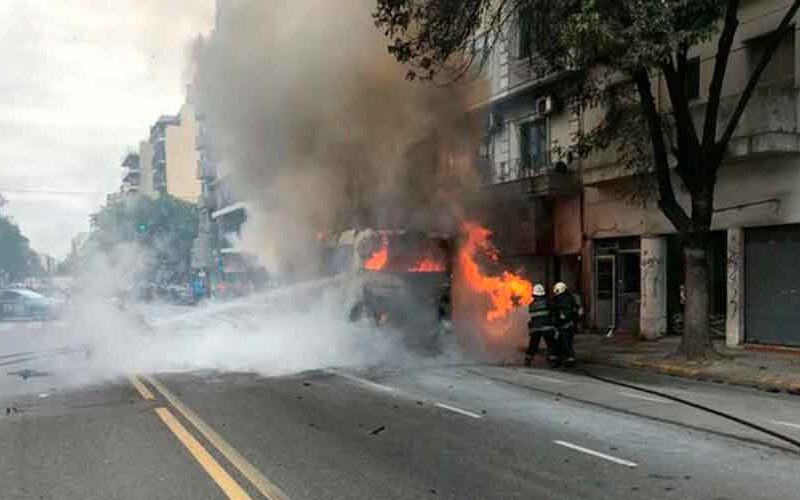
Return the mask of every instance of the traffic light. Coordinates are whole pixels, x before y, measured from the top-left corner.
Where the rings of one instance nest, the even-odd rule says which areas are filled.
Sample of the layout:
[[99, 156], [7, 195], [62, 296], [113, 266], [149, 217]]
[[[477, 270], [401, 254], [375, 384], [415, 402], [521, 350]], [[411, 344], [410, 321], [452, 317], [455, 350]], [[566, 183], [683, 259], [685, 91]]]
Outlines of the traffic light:
[[146, 223], [139, 223], [137, 227], [138, 232], [143, 234], [147, 232], [149, 228], [149, 225]]

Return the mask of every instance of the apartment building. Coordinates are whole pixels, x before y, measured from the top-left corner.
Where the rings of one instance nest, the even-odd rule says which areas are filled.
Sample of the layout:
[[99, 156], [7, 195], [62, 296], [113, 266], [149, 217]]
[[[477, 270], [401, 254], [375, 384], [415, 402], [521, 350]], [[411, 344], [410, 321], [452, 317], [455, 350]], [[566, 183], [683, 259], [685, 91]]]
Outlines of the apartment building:
[[188, 100], [182, 106], [177, 115], [163, 115], [150, 127], [149, 146], [144, 147], [147, 155], [152, 157], [150, 164], [152, 168], [152, 189], [158, 193], [166, 193], [190, 203], [196, 203], [201, 192], [201, 184], [196, 175], [198, 160], [198, 154], [196, 144], [198, 126], [193, 104]]
[[[673, 227], [653, 203], [633, 204], [621, 193], [630, 192], [635, 180], [611, 150], [583, 159], [555, 159], [553, 152], [570, 143], [572, 132], [586, 126], [587, 117], [566, 104], [568, 96], [558, 95], [560, 74], [539, 78], [526, 69], [530, 45], [511, 35], [492, 52], [488, 72], [492, 95], [483, 105], [487, 111], [487, 140], [481, 149], [487, 192], [492, 193], [502, 250], [524, 265], [533, 280], [550, 283], [561, 278], [583, 292], [590, 325], [600, 330], [629, 330], [654, 338], [680, 329], [680, 290], [683, 273], [680, 246]], [[800, 70], [796, 56], [800, 49], [796, 23], [766, 70], [733, 139], [719, 177], [716, 191], [711, 266], [713, 287], [711, 312], [729, 345], [766, 344], [800, 346], [800, 270], [794, 264], [800, 251], [800, 106]], [[724, 84], [722, 127], [764, 49], [766, 37], [778, 25], [788, 6], [780, 0], [756, 0], [742, 3], [740, 23]], [[692, 48], [688, 89], [694, 97], [693, 110], [699, 120], [703, 113], [714, 63], [716, 39]], [[670, 108], [665, 82], [656, 78], [653, 89], [663, 110]], [[686, 201], [686, 194], [678, 190], [679, 199]]]
[[204, 115], [201, 111], [198, 115], [199, 122], [197, 142], [198, 162], [196, 168], [196, 176], [202, 186], [198, 204], [200, 215], [199, 233], [192, 250], [192, 267], [197, 274], [205, 278], [209, 289], [214, 295], [236, 294], [266, 285], [266, 272], [260, 264], [255, 256], [242, 251], [238, 244], [241, 237], [243, 228], [248, 216], [246, 207], [236, 189], [233, 176], [220, 174], [220, 156], [214, 146], [213, 136]]
[[506, 263], [522, 270], [529, 279], [545, 285], [563, 281], [576, 290], [581, 288], [582, 268], [581, 200], [580, 163], [570, 158], [562, 158], [555, 153], [558, 146], [568, 146], [578, 125], [578, 117], [566, 104], [566, 97], [559, 94], [559, 84], [566, 75], [538, 76], [531, 66], [531, 42], [515, 32], [518, 26], [512, 25], [506, 37], [498, 42], [487, 59], [484, 70], [488, 85], [488, 96], [475, 106], [486, 118], [486, 135], [480, 147], [478, 165], [483, 183], [481, 200], [483, 219], [494, 232], [494, 237]]

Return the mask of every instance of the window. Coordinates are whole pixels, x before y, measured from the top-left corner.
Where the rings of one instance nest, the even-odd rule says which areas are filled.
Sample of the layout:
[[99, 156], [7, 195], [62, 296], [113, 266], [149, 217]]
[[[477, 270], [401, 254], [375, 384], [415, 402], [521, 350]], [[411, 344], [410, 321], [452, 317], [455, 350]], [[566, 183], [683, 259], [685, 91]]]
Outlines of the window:
[[686, 70], [685, 91], [687, 99], [691, 100], [699, 98], [700, 94], [700, 59], [696, 57], [691, 59], [687, 63]]
[[[764, 71], [760, 79], [760, 84], [767, 85], [794, 78], [795, 68], [795, 33], [794, 29], [790, 29], [788, 33], [784, 36]], [[759, 37], [752, 39], [747, 42], [747, 53], [750, 72], [754, 70], [762, 58], [771, 39], [772, 33], [768, 33]]]
[[509, 176], [509, 174], [506, 161], [502, 161], [498, 164], [497, 179], [498, 182], [503, 182], [507, 180]]
[[546, 166], [548, 162], [548, 156], [546, 120], [538, 120], [523, 123], [520, 128], [521, 165], [523, 175]]
[[520, 9], [518, 21], [518, 41], [517, 54], [520, 59], [530, 58], [536, 55], [537, 49], [543, 46], [549, 35], [549, 24], [543, 9], [530, 7]]

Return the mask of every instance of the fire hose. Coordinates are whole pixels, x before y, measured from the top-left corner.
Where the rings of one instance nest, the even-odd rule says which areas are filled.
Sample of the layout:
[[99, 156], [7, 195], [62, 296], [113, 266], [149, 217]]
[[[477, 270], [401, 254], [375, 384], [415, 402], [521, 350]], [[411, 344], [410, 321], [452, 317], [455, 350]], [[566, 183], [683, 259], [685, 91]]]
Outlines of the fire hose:
[[[685, 405], [714, 415], [734, 422], [744, 426], [771, 436], [777, 439], [788, 443], [800, 449], [800, 441], [780, 433], [722, 411], [669, 394], [597, 375], [584, 368], [573, 370], [590, 378], [606, 383], [653, 395], [680, 403]], [[800, 454], [800, 451], [794, 452]]]

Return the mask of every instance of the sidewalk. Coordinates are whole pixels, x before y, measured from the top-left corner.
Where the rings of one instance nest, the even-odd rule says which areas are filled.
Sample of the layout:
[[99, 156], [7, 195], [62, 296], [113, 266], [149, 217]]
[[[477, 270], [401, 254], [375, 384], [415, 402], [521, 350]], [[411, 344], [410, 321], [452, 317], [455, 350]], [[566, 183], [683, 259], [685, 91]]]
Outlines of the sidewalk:
[[715, 343], [718, 352], [723, 355], [723, 359], [701, 363], [690, 363], [676, 355], [680, 341], [680, 337], [666, 337], [656, 341], [644, 341], [634, 337], [621, 335], [610, 338], [600, 335], [583, 334], [576, 337], [575, 344], [579, 360], [586, 363], [623, 368], [641, 369], [653, 372], [687, 378], [752, 387], [772, 392], [786, 392], [800, 396], [800, 354], [775, 352], [764, 352], [727, 348], [722, 341]]

